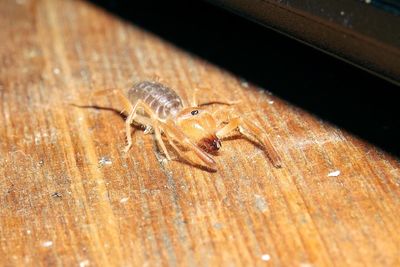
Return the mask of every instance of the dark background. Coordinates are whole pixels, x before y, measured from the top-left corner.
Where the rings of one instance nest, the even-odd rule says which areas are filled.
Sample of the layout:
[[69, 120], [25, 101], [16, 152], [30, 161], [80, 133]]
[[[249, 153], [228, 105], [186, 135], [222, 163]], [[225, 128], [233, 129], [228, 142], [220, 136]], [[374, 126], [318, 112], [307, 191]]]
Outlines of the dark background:
[[182, 1], [178, 0], [160, 1], [151, 0], [145, 1], [130, 1], [92, 0], [93, 3], [99, 5], [118, 16], [157, 35], [183, 49], [196, 55], [272, 92], [283, 99], [370, 142], [399, 157], [400, 153], [400, 121], [398, 108], [400, 99], [400, 91], [399, 87], [366, 72], [287, 37], [203, 1]]

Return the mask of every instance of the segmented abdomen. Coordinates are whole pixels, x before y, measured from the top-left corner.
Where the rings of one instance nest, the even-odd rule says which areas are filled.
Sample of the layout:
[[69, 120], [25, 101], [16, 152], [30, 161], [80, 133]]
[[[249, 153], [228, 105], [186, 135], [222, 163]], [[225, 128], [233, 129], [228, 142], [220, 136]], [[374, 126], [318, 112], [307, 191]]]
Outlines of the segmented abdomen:
[[130, 89], [128, 93], [128, 97], [132, 104], [135, 105], [139, 99], [147, 104], [156, 114], [160, 119], [164, 119], [170, 116], [174, 116], [181, 110], [183, 106], [181, 98], [171, 89], [158, 82], [152, 81], [144, 81], [137, 83]]

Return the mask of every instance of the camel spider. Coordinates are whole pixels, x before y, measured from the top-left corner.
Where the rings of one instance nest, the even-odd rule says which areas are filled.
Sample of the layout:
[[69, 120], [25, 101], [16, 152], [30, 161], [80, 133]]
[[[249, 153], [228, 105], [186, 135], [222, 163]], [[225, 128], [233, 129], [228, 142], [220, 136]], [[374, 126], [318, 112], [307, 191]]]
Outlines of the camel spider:
[[231, 105], [233, 102], [225, 102], [217, 101], [205, 103], [198, 105], [194, 96], [191, 106], [186, 106], [175, 91], [156, 81], [142, 81], [135, 84], [128, 92], [128, 96], [125, 96], [120, 90], [116, 89], [111, 91], [120, 98], [123, 105], [123, 112], [127, 114], [127, 118], [125, 123], [126, 131], [127, 144], [124, 151], [128, 152], [132, 145], [132, 122], [145, 126], [145, 133], [153, 131], [157, 142], [168, 160], [172, 160], [162, 137], [163, 135], [170, 145], [177, 153], [181, 158], [188, 159], [185, 155], [182, 147], [194, 152], [197, 157], [209, 168], [216, 170], [216, 163], [211, 155], [216, 153], [221, 147], [221, 139], [237, 129], [244, 137], [257, 140], [263, 147], [269, 159], [274, 167], [281, 168], [281, 160], [270, 141], [265, 135], [262, 130], [249, 120], [239, 117], [234, 118], [222, 126], [218, 126], [213, 114], [201, 106], [212, 104], [218, 104]]

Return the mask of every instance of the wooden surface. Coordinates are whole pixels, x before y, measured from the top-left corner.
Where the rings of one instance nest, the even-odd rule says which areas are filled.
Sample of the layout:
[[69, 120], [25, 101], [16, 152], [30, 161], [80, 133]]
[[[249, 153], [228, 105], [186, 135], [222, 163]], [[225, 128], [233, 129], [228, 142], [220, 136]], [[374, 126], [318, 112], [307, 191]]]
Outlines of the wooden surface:
[[[0, 2], [0, 257], [2, 266], [250, 266], [399, 266], [400, 236], [400, 166], [398, 161], [340, 129], [335, 128], [269, 94], [243, 82], [223, 70], [185, 52], [132, 24], [125, 22], [86, 2], [45, 0], [41, 1], [18, 0]], [[139, 131], [134, 134], [134, 146], [126, 158], [122, 151], [125, 144], [124, 120], [114, 111], [73, 107], [70, 103], [108, 106], [118, 108], [118, 101], [111, 96], [93, 100], [87, 97], [91, 91], [115, 87], [128, 88], [131, 82], [157, 75], [186, 99], [192, 96], [193, 88], [199, 85], [215, 89], [202, 94], [203, 101], [225, 97], [244, 101], [237, 109], [267, 132], [283, 160], [284, 168], [276, 169], [271, 166], [260, 149], [245, 140], [224, 141], [221, 154], [217, 157], [218, 172], [210, 173], [178, 161], [166, 162], [151, 136]], [[339, 176], [327, 175], [339, 170]]]

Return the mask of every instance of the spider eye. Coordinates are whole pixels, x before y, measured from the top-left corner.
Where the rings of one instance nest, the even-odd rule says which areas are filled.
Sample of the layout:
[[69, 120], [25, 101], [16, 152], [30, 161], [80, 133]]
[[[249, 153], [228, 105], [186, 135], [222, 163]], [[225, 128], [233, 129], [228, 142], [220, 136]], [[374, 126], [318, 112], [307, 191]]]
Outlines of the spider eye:
[[191, 110], [191, 115], [193, 115], [193, 116], [198, 114], [200, 112], [197, 110], [193, 110], [192, 112]]

